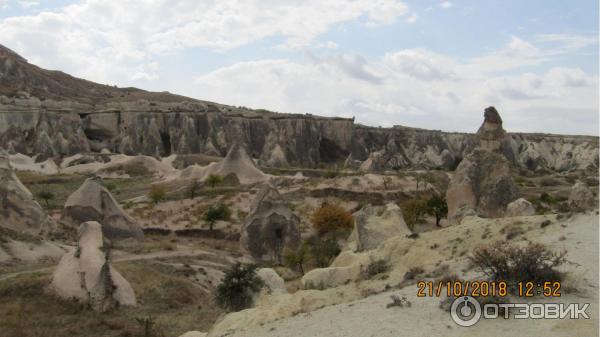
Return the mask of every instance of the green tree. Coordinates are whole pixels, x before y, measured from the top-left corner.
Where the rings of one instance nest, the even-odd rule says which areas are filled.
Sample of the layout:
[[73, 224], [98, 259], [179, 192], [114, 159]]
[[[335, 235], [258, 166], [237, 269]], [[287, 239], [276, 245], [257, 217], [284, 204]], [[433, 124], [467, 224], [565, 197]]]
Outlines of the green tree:
[[54, 199], [55, 197], [54, 193], [53, 193], [50, 191], [44, 190], [37, 193], [38, 198], [39, 198], [45, 201], [46, 207], [47, 208], [49, 208], [49, 201]]
[[342, 251], [336, 239], [332, 238], [325, 239], [318, 237], [314, 237], [308, 240], [308, 251], [315, 265], [320, 268], [324, 268], [329, 266], [334, 258]]
[[153, 185], [148, 193], [148, 198], [155, 204], [165, 199], [166, 195], [166, 191], [163, 186], [155, 185], [154, 186]]
[[448, 212], [448, 208], [447, 203], [444, 197], [436, 195], [434, 195], [427, 201], [428, 213], [436, 216], [436, 226], [440, 227], [439, 223], [441, 219], [446, 217]]
[[209, 185], [214, 189], [215, 186], [222, 183], [224, 179], [222, 176], [215, 174], [211, 174], [206, 178], [205, 182]]
[[217, 304], [226, 310], [233, 311], [238, 311], [251, 306], [253, 294], [258, 292], [264, 286], [264, 282], [256, 275], [256, 266], [252, 265], [244, 265], [237, 263], [230, 268], [226, 273], [221, 283], [217, 286], [216, 295], [216, 300]]
[[212, 233], [215, 222], [219, 220], [229, 220], [230, 216], [231, 216], [231, 212], [228, 206], [220, 202], [219, 204], [211, 206], [204, 214], [204, 219], [209, 225], [209, 229]]
[[194, 199], [196, 195], [201, 189], [201, 185], [199, 181], [195, 180], [193, 180], [189, 186], [189, 194], [191, 199]]

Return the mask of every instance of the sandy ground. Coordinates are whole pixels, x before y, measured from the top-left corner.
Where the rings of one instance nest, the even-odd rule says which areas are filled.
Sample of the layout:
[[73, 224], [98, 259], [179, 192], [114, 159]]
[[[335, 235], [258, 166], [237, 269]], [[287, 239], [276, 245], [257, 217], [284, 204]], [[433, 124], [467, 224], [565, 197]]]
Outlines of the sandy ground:
[[[505, 336], [509, 335], [528, 336], [598, 336], [598, 215], [593, 212], [566, 220], [554, 221], [549, 227], [539, 228], [540, 217], [517, 217], [522, 228], [531, 228], [514, 241], [531, 241], [544, 243], [554, 250], [568, 249], [566, 269], [568, 273], [566, 283], [577, 288], [577, 293], [563, 293], [563, 297], [551, 299], [552, 302], [569, 303], [592, 303], [587, 311], [591, 320], [525, 320], [509, 319], [483, 320], [472, 327], [464, 328], [455, 324], [448, 313], [439, 308], [440, 298], [416, 298], [417, 287], [413, 285], [399, 290], [385, 292], [361, 299], [349, 301], [294, 315], [271, 322], [257, 318], [269, 315], [268, 308], [250, 309], [247, 315], [254, 313], [253, 318], [245, 317], [243, 311], [233, 318], [244, 320], [237, 326], [217, 325], [210, 336], [243, 336], [312, 337], [417, 336]], [[481, 230], [486, 222], [501, 226], [511, 218], [498, 220], [479, 220], [456, 227], [456, 233], [470, 227], [473, 241], [480, 241]], [[390, 295], [404, 296], [412, 303], [411, 307], [399, 307], [385, 308], [390, 301]], [[465, 266], [463, 256], [451, 257], [447, 254], [447, 262], [453, 271]], [[426, 234], [423, 245], [427, 245], [441, 238], [434, 231]], [[490, 235], [491, 239], [498, 238], [502, 233], [492, 228]], [[306, 292], [306, 303], [315, 291], [301, 291], [297, 295]], [[439, 231], [448, 240], [448, 229]], [[411, 260], [418, 258], [409, 254], [404, 259]], [[342, 297], [344, 287], [340, 287], [337, 295]], [[416, 244], [409, 248], [414, 251], [420, 250]], [[546, 301], [536, 297], [534, 301]], [[332, 288], [327, 291], [330, 295]]]

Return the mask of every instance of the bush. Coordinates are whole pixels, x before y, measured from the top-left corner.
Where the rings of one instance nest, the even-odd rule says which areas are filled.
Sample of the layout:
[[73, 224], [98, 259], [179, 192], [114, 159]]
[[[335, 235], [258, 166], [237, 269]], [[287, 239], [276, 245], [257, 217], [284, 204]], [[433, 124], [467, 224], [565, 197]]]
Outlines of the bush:
[[54, 199], [55, 197], [54, 193], [53, 193], [50, 191], [45, 190], [37, 193], [37, 197], [45, 201], [46, 207], [47, 208], [51, 207], [50, 206], [49, 201]]
[[402, 207], [403, 215], [406, 223], [408, 227], [412, 230], [417, 223], [424, 221], [424, 216], [428, 211], [427, 201], [419, 198], [420, 199], [413, 199], [405, 203]]
[[363, 272], [364, 276], [366, 279], [370, 279], [380, 274], [386, 273], [390, 268], [389, 264], [385, 260], [381, 259], [377, 260], [374, 260], [369, 263]]
[[561, 281], [563, 275], [556, 268], [565, 262], [566, 251], [559, 253], [554, 253], [549, 250], [543, 244], [531, 243], [523, 247], [512, 245], [502, 241], [499, 241], [493, 244], [477, 247], [469, 258], [473, 264], [486, 274], [492, 281], [505, 281], [510, 286], [515, 287], [518, 282], [532, 282], [537, 283]]
[[154, 185], [150, 190], [148, 193], [148, 198], [155, 204], [165, 199], [166, 197], [166, 191], [163, 186]]
[[310, 220], [313, 226], [317, 230], [318, 234], [322, 236], [328, 233], [334, 232], [338, 230], [348, 230], [352, 229], [354, 222], [353, 218], [350, 212], [339, 206], [327, 203], [323, 203], [312, 215]]
[[231, 211], [228, 206], [222, 203], [220, 203], [215, 206], [211, 206], [204, 214], [204, 219], [209, 225], [210, 231], [214, 231], [213, 230], [214, 223], [218, 220], [229, 220], [231, 215]]
[[329, 239], [313, 238], [313, 240], [309, 241], [309, 245], [308, 250], [313, 262], [317, 267], [322, 268], [328, 267], [332, 261], [341, 251], [340, 247], [335, 239]]
[[264, 283], [256, 274], [256, 266], [252, 265], [244, 265], [237, 263], [226, 272], [222, 282], [218, 286], [216, 292], [216, 301], [219, 306], [228, 311], [238, 311], [249, 307], [252, 303], [253, 294], [258, 292], [263, 287]]
[[298, 269], [303, 276], [305, 274], [304, 265], [307, 261], [309, 257], [309, 247], [306, 242], [302, 244], [297, 250], [287, 250], [284, 254], [283, 259], [284, 257], [284, 263], [288, 268], [293, 269]]

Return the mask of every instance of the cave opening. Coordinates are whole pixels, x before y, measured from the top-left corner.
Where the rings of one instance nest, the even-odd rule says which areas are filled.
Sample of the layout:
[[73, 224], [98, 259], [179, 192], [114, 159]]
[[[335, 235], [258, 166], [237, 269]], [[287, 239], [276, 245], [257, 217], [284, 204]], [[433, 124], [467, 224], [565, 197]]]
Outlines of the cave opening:
[[164, 131], [160, 131], [160, 135], [163, 148], [163, 156], [169, 156], [171, 153], [171, 140], [170, 135], [169, 133]]

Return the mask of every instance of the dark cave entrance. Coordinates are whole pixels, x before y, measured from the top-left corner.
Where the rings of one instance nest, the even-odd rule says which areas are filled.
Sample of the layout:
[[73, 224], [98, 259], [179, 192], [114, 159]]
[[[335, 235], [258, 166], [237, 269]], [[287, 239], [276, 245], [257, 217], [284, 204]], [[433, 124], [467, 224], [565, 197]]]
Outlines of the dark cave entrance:
[[327, 138], [322, 138], [319, 145], [319, 151], [320, 161], [327, 163], [332, 163], [337, 161], [346, 159], [348, 152], [344, 150], [333, 141]]
[[169, 156], [171, 153], [171, 141], [170, 136], [168, 132], [160, 131], [160, 135], [163, 148], [163, 156]]

